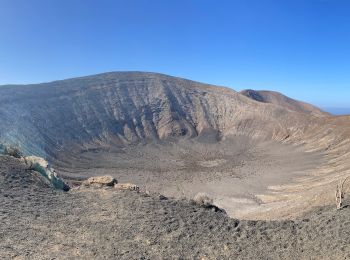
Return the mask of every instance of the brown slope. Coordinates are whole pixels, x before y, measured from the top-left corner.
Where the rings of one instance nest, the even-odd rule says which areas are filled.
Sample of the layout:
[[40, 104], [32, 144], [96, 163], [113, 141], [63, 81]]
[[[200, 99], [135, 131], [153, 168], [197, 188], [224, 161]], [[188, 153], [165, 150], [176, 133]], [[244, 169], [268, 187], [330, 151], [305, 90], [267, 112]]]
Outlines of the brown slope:
[[329, 114], [314, 106], [310, 104], [300, 101], [292, 99], [278, 92], [270, 91], [263, 91], [253, 90], [247, 89], [249, 90], [244, 90], [240, 92], [242, 94], [256, 101], [265, 103], [269, 103], [274, 104], [293, 111], [321, 116], [329, 116]]
[[63, 149], [69, 145], [83, 146], [88, 143], [112, 143], [125, 145], [137, 142], [153, 142], [170, 138], [192, 138], [209, 134], [218, 140], [228, 135], [241, 134], [253, 137], [270, 138], [273, 134], [277, 139], [285, 136], [287, 126], [283, 122], [300, 123], [310, 121], [305, 116], [292, 113], [284, 108], [261, 104], [248, 100], [233, 90], [155, 73], [127, 72], [117, 72], [47, 83], [23, 86], [4, 86], [0, 88], [0, 138], [6, 141], [21, 143], [24, 150], [32, 154], [39, 154], [43, 156], [54, 155], [57, 150]]

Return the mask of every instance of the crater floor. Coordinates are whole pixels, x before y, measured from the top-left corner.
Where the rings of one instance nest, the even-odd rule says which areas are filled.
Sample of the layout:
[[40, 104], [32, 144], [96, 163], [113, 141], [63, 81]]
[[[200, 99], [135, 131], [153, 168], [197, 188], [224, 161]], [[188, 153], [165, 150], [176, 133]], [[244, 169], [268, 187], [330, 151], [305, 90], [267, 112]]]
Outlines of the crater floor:
[[205, 143], [194, 140], [183, 140], [179, 142], [160, 144], [152, 144], [131, 146], [120, 149], [88, 149], [82, 152], [74, 161], [66, 159], [57, 164], [60, 173], [69, 179], [76, 180], [98, 175], [112, 175], [122, 182], [131, 182], [140, 186], [142, 190], [146, 190], [177, 198], [192, 198], [199, 192], [206, 192], [213, 198], [216, 205], [225, 209], [231, 217], [244, 218], [254, 218], [258, 217], [264, 203], [259, 196], [270, 194], [270, 187], [293, 183], [296, 178], [308, 176], [323, 162], [323, 154], [313, 152], [306, 152], [300, 147], [274, 142], [254, 141], [245, 137], [228, 138], [218, 143]]

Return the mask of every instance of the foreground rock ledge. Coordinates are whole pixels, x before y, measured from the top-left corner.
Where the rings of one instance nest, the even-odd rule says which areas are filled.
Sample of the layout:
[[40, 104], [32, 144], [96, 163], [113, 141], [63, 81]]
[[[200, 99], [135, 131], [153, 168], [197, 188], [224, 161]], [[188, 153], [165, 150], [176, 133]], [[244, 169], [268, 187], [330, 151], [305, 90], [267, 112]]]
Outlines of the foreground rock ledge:
[[83, 181], [82, 185], [87, 186], [113, 186], [118, 183], [116, 179], [111, 176], [108, 175], [104, 176], [90, 177], [90, 178], [84, 181]]
[[107, 189], [73, 189], [67, 193], [52, 188], [28, 170], [25, 164], [14, 158], [0, 156], [0, 259], [210, 259], [346, 259], [350, 258], [350, 207], [337, 212], [334, 206], [312, 210], [306, 217], [292, 221], [250, 221], [231, 219], [221, 212], [214, 212], [191, 201], [183, 200], [164, 199], [160, 197], [136, 192], [120, 192], [113, 188]]

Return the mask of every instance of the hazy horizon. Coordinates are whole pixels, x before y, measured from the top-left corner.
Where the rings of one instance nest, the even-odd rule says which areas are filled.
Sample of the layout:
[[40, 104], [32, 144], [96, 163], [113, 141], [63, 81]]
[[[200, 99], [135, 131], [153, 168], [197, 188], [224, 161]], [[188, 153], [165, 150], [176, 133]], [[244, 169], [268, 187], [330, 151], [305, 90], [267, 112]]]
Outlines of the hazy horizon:
[[333, 115], [350, 115], [350, 107], [346, 108], [341, 108], [337, 107], [339, 108], [333, 107], [334, 108], [326, 107], [322, 107], [320, 108], [327, 112]]

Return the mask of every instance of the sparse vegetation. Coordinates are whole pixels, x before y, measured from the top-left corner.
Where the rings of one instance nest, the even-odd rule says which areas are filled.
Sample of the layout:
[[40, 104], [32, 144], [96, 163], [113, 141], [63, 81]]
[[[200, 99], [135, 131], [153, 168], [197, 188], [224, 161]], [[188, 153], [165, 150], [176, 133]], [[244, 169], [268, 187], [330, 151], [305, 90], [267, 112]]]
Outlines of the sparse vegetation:
[[342, 209], [344, 205], [343, 204], [344, 199], [346, 191], [344, 188], [344, 186], [346, 182], [349, 178], [349, 176], [340, 181], [339, 184], [337, 186], [335, 196], [336, 202], [336, 206], [337, 210], [338, 210]]
[[186, 195], [184, 190], [181, 184], [180, 183], [176, 183], [176, 186], [178, 194], [180, 194], [181, 199], [182, 198], [186, 198]]
[[196, 194], [193, 200], [194, 200], [195, 203], [201, 206], [206, 206], [204, 207], [212, 206], [213, 204], [213, 200], [208, 194], [201, 192], [197, 194]]
[[207, 209], [209, 209], [215, 212], [221, 212], [225, 214], [227, 214], [225, 210], [220, 208], [213, 204], [213, 200], [208, 194], [201, 192], [199, 193], [197, 193], [193, 199], [194, 202], [198, 205]]

